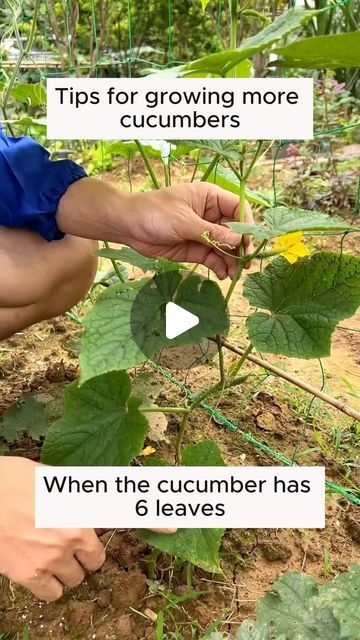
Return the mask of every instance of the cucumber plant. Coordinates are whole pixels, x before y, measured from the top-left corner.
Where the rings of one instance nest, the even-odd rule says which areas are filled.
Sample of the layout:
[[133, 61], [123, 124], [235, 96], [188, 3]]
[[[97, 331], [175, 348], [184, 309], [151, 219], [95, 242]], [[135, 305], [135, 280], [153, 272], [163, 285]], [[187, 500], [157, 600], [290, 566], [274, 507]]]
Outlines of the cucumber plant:
[[303, 638], [309, 640], [358, 640], [359, 636], [360, 615], [359, 608], [360, 564], [352, 566], [349, 571], [322, 585], [318, 585], [313, 578], [303, 573], [286, 573], [272, 585], [264, 596], [258, 600], [256, 606], [257, 620], [244, 620], [236, 633], [232, 635], [209, 631], [202, 640], [296, 640]]
[[[149, 415], [154, 412], [177, 414], [180, 420], [175, 456], [177, 465], [225, 465], [216, 441], [203, 441], [195, 445], [182, 445], [190, 417], [207, 399], [244, 382], [243, 368], [252, 349], [299, 358], [318, 358], [330, 355], [332, 334], [338, 322], [353, 315], [360, 304], [360, 258], [344, 253], [310, 251], [308, 238], [329, 235], [343, 237], [359, 230], [338, 217], [317, 212], [278, 206], [249, 189], [248, 182], [257, 164], [270, 146], [262, 141], [251, 144], [240, 141], [189, 140], [157, 146], [118, 142], [113, 143], [112, 153], [127, 157], [136, 152], [141, 153], [155, 189], [161, 185], [151, 158], [161, 158], [164, 166], [164, 184], [170, 184], [172, 162], [190, 154], [195, 157], [193, 180], [202, 172], [201, 180], [214, 183], [237, 194], [239, 198], [238, 219], [229, 224], [235, 231], [252, 236], [255, 247], [252, 256], [244, 256], [242, 246], [238, 254], [236, 272], [225, 297], [214, 281], [199, 279], [195, 267], [190, 270], [166, 260], [149, 259], [130, 249], [103, 249], [99, 254], [110, 258], [120, 281], [106, 288], [85, 317], [81, 354], [81, 377], [65, 391], [63, 416], [48, 429], [42, 452], [42, 462], [55, 465], [128, 465], [142, 452], [148, 431]], [[128, 372], [169, 344], [161, 333], [153, 341], [153, 352], [145, 355], [132, 336], [131, 317], [138, 291], [150, 281], [146, 277], [136, 282], [126, 280], [118, 262], [129, 263], [154, 274], [155, 286], [164, 272], [171, 272], [170, 285], [165, 292], [153, 286], [151, 303], [143, 311], [142, 324], [159, 328], [165, 325], [165, 304], [171, 301], [181, 305], [186, 299], [186, 308], [199, 316], [198, 300], [204, 298], [204, 311], [197, 326], [171, 342], [173, 346], [195, 343], [211, 335], [218, 345], [219, 380], [174, 407], [149, 406]], [[287, 67], [333, 68], [358, 66], [360, 32], [317, 38], [303, 39], [278, 49], [272, 47], [318, 16], [319, 11], [294, 9], [283, 13], [271, 23], [254, 15], [265, 27], [237, 47], [237, 24], [242, 14], [233, 0], [230, 4], [230, 49], [156, 73], [176, 77], [251, 77], [251, 55], [272, 49], [278, 56], [276, 64]], [[174, 554], [209, 571], [219, 571], [218, 552], [223, 530], [185, 529], [171, 536], [142, 531], [141, 536], [160, 550]], [[243, 356], [229, 370], [225, 370], [221, 335], [230, 326], [226, 309], [235, 289], [243, 279], [243, 267], [251, 258], [259, 267], [258, 271], [247, 276], [243, 283], [244, 296], [255, 310], [247, 318], [248, 345]], [[246, 224], [245, 219], [246, 199], [267, 210], [260, 224]], [[15, 92], [12, 78], [7, 86], [2, 104], [4, 115], [9, 98], [24, 99]], [[152, 460], [152, 464], [168, 464], [167, 460]], [[219, 251], [230, 252], [230, 248], [215, 246]], [[211, 237], [205, 237], [207, 243], [215, 245]], [[211, 300], [212, 314], [206, 313]], [[39, 95], [39, 91], [32, 91], [33, 99]], [[260, 268], [266, 258], [268, 266]]]
[[[248, 188], [248, 181], [257, 163], [269, 147], [262, 141], [252, 144], [236, 141], [187, 140], [179, 142], [173, 141], [157, 148], [130, 143], [132, 149], [137, 148], [141, 154], [155, 188], [159, 188], [160, 181], [151, 162], [152, 157], [163, 158], [165, 185], [170, 183], [172, 162], [190, 154], [196, 158], [193, 180], [207, 161], [200, 180], [215, 183], [239, 195], [238, 219], [229, 225], [237, 232], [252, 236], [255, 248], [251, 257], [245, 256], [240, 246], [236, 272], [225, 297], [214, 281], [201, 281], [194, 266], [191, 270], [164, 260], [149, 259], [128, 248], [101, 250], [100, 255], [111, 259], [116, 267], [123, 261], [154, 273], [153, 280], [156, 285], [163, 272], [171, 270], [170, 284], [165, 292], [157, 286], [149, 288], [149, 304], [142, 310], [142, 323], [155, 329], [156, 338], [144, 353], [132, 337], [131, 316], [139, 290], [150, 281], [145, 277], [138, 281], [121, 281], [107, 288], [84, 318], [84, 332], [80, 357], [81, 377], [65, 391], [65, 408], [63, 417], [52, 425], [47, 434], [42, 453], [42, 462], [58, 465], [128, 465], [142, 451], [147, 434], [149, 413], [156, 411], [177, 414], [180, 419], [175, 455], [176, 465], [225, 465], [216, 442], [209, 441], [183, 446], [183, 439], [189, 419], [206, 399], [244, 382], [243, 367], [251, 350], [299, 358], [318, 358], [330, 355], [332, 333], [340, 321], [353, 315], [360, 304], [360, 258], [341, 251], [337, 253], [312, 251], [307, 240], [312, 237], [337, 235], [341, 238], [359, 230], [339, 217], [318, 212], [271, 205], [262, 197]], [[219, 356], [219, 380], [174, 407], [151, 407], [136, 391], [136, 380], [131, 380], [128, 371], [145, 362], [170, 343], [164, 337], [166, 303], [172, 301], [180, 305], [186, 300], [186, 309], [200, 315], [200, 322], [196, 327], [171, 341], [172, 346], [195, 343], [211, 335], [217, 343]], [[216, 75], [250, 75], [251, 64], [249, 57], [259, 51], [263, 51], [314, 18], [317, 12], [297, 9], [282, 14], [271, 24], [236, 48], [236, 17], [234, 6], [231, 15], [231, 50], [208, 56], [171, 70], [171, 74], [180, 77]], [[209, 571], [219, 571], [218, 553], [223, 529], [205, 530], [184, 528], [172, 536], [142, 531], [141, 536], [160, 550], [176, 555]], [[244, 354], [229, 371], [225, 370], [221, 335], [228, 327], [227, 306], [250, 258], [260, 268], [243, 280], [243, 295], [254, 309], [247, 319], [248, 345]], [[245, 219], [246, 199], [267, 209], [260, 224], [246, 224]], [[151, 464], [170, 464], [164, 460], [151, 459]], [[330, 42], [331, 53], [336, 57], [336, 47]], [[268, 259], [267, 267], [261, 269], [263, 259]], [[284, 64], [291, 64], [292, 58], [286, 56]], [[229, 252], [228, 247], [217, 247], [219, 251]], [[202, 297], [204, 301], [203, 312], [198, 304]], [[207, 313], [210, 299], [213, 313]], [[333, 58], [328, 57], [329, 66], [333, 65]], [[210, 246], [213, 242], [209, 236], [206, 240]], [[294, 65], [300, 64], [297, 56]]]

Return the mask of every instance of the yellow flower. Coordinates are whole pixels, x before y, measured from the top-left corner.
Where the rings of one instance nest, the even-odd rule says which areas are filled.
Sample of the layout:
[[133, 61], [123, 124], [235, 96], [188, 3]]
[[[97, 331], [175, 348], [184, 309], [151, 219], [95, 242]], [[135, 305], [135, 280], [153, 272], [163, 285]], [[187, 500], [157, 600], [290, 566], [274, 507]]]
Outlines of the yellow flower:
[[148, 446], [142, 450], [141, 455], [141, 456], [146, 457], [156, 452], [156, 449], [150, 446]]
[[308, 247], [301, 242], [303, 235], [302, 230], [297, 232], [293, 232], [283, 236], [278, 237], [274, 245], [274, 250], [279, 251], [280, 255], [284, 257], [288, 262], [292, 264], [296, 262], [300, 257], [304, 257], [310, 255], [310, 251]]

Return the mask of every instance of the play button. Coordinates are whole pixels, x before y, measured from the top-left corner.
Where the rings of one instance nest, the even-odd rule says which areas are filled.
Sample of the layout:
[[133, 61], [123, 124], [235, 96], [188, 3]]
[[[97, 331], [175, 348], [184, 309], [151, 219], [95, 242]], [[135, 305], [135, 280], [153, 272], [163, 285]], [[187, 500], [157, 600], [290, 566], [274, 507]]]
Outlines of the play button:
[[[174, 370], [187, 369], [209, 362], [217, 353], [217, 346], [211, 338], [217, 335], [225, 335], [229, 327], [229, 320], [226, 302], [220, 288], [214, 280], [189, 271], [173, 269], [134, 284], [128, 295], [131, 306], [130, 320], [132, 337], [136, 347], [146, 358], [163, 366]], [[133, 291], [136, 295], [131, 301]]]
[[171, 340], [191, 329], [199, 324], [199, 317], [183, 308], [175, 303], [169, 301], [166, 305], [166, 338]]

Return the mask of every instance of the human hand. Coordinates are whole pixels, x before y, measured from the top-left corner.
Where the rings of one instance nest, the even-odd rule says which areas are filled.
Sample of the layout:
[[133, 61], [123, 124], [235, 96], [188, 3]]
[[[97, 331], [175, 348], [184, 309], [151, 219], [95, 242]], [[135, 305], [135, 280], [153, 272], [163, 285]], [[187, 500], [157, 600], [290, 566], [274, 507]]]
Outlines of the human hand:
[[[230, 230], [225, 224], [236, 219], [239, 201], [237, 196], [212, 184], [198, 182], [177, 185], [156, 191], [135, 194], [130, 201], [130, 208], [127, 218], [127, 227], [125, 233], [123, 227], [123, 243], [132, 247], [144, 255], [154, 257], [163, 257], [176, 261], [203, 264], [213, 270], [219, 278], [233, 277], [237, 264], [237, 260], [224, 254], [206, 240], [205, 234], [215, 243], [228, 253], [235, 252], [242, 240], [241, 236]], [[253, 246], [249, 237], [244, 236], [243, 241], [246, 256], [253, 252]], [[249, 223], [253, 222], [251, 207], [246, 202], [246, 212], [245, 221]]]
[[[40, 465], [28, 459], [13, 457], [0, 457], [0, 574], [6, 575], [9, 579], [29, 589], [38, 598], [48, 601], [54, 601], [62, 596], [64, 587], [72, 588], [79, 585], [85, 577], [85, 570], [96, 571], [102, 566], [105, 560], [105, 550], [93, 529], [35, 529], [35, 468]], [[154, 531], [169, 533], [176, 531], [176, 529], [155, 529]]]
[[31, 460], [15, 457], [0, 457], [0, 573], [27, 588], [38, 598], [48, 601], [54, 601], [62, 596], [64, 587], [74, 587], [80, 584], [85, 576], [85, 570], [97, 571], [105, 561], [105, 550], [93, 529], [35, 529], [35, 469], [38, 465]]

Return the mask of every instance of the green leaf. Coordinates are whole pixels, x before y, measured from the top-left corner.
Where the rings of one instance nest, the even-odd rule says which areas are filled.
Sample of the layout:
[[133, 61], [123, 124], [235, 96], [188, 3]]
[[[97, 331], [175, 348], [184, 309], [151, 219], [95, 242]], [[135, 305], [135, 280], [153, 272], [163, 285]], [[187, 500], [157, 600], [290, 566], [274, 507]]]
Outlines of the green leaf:
[[32, 394], [24, 394], [18, 403], [13, 405], [6, 410], [3, 416], [2, 428], [0, 434], [8, 443], [12, 443], [18, 439], [22, 434], [26, 434], [35, 440], [44, 435], [48, 426], [49, 418], [48, 412], [45, 406], [36, 400]]
[[157, 466], [155, 467], [162, 466], [171, 466], [170, 462], [164, 458], [146, 457], [143, 462], [143, 466], [148, 467], [152, 467]]
[[149, 258], [142, 255], [136, 251], [128, 247], [124, 247], [120, 249], [106, 248], [101, 249], [95, 253], [100, 257], [116, 260], [130, 264], [135, 267], [140, 268], [143, 272], [152, 271], [156, 271], [157, 263], [157, 259], [153, 258]]
[[157, 533], [146, 530], [140, 530], [139, 535], [140, 539], [147, 541], [148, 543], [161, 551], [178, 557], [200, 567], [206, 571], [217, 573], [221, 571], [219, 565], [218, 551], [221, 539], [225, 529], [180, 529], [175, 533], [170, 535]]
[[101, 374], [116, 370], [126, 369], [146, 361], [146, 357], [140, 350], [132, 337], [130, 321], [132, 305], [139, 290], [147, 280], [143, 279], [136, 282], [120, 283], [111, 286], [101, 295], [84, 319], [84, 334], [82, 338], [82, 348], [80, 356], [81, 371], [82, 375], [81, 380], [83, 382]]
[[326, 605], [332, 609], [334, 615], [339, 622], [342, 635], [350, 640], [358, 640], [359, 636], [360, 622], [360, 564], [352, 566], [351, 571], [338, 576], [330, 582], [320, 587], [319, 592], [319, 601], [322, 606]]
[[284, 207], [276, 207], [271, 209], [266, 213], [265, 222], [271, 230], [272, 236], [285, 235], [292, 232], [301, 230], [303, 233], [313, 235], [328, 231], [332, 233], [336, 232], [341, 233], [345, 231], [360, 231], [347, 223], [341, 217], [331, 216], [321, 212], [295, 208], [295, 209]]
[[[272, 640], [273, 636], [270, 629], [268, 624], [264, 622], [260, 622], [252, 620], [245, 620], [241, 625], [240, 629], [236, 632], [234, 640]], [[276, 636], [276, 640], [286, 640], [286, 636]]]
[[132, 388], [133, 392], [137, 397], [141, 398], [143, 405], [151, 405], [156, 401], [162, 390], [163, 386], [161, 382], [157, 380], [154, 372], [143, 372], [136, 376], [132, 381]]
[[[215, 184], [237, 195], [240, 194], [239, 181], [231, 170], [224, 167], [218, 165], [207, 178], [207, 182]], [[246, 198], [249, 202], [266, 207], [270, 207], [270, 203], [266, 200], [258, 193], [246, 187]]]
[[280, 15], [269, 25], [255, 35], [248, 38], [243, 42], [241, 47], [237, 49], [211, 54], [181, 67], [179, 71], [180, 75], [184, 78], [186, 73], [195, 72], [205, 74], [213, 74], [225, 76], [238, 64], [258, 52], [267, 49], [287, 35], [309, 22], [318, 12], [315, 10], [292, 9], [284, 12]]
[[52, 465], [107, 466], [115, 465], [126, 466], [142, 450], [148, 426], [146, 418], [139, 410], [141, 400], [131, 395], [131, 383], [128, 374], [123, 371], [99, 376], [79, 387], [77, 383], [73, 383], [66, 389], [64, 398], [65, 406], [64, 416], [53, 424], [48, 431], [42, 452], [42, 462]]
[[301, 231], [306, 235], [326, 235], [327, 232], [331, 233], [356, 232], [360, 230], [346, 223], [342, 218], [315, 211], [283, 207], [276, 207], [268, 210], [264, 218], [264, 225], [250, 225], [236, 222], [232, 222], [227, 224], [230, 228], [239, 233], [245, 233], [253, 236], [258, 240], [269, 239], [297, 231]]
[[189, 444], [183, 449], [182, 456], [182, 463], [186, 466], [226, 466], [220, 450], [217, 444], [214, 440], [205, 440], [196, 444]]
[[11, 92], [11, 96], [16, 100], [22, 102], [30, 104], [32, 106], [40, 106], [46, 104], [46, 91], [43, 85], [39, 83], [33, 84], [19, 84], [21, 83], [15, 85]]
[[[229, 323], [226, 311], [226, 304], [220, 289], [216, 283], [209, 280], [202, 280], [196, 275], [188, 275], [182, 279], [182, 275], [175, 270], [165, 275], [159, 275], [150, 280], [144, 279], [135, 283], [118, 284], [108, 288], [99, 298], [97, 302], [87, 315], [84, 321], [85, 328], [82, 351], [80, 358], [83, 382], [95, 376], [109, 371], [125, 369], [139, 364], [165, 347], [199, 343], [205, 336], [212, 336], [227, 330]], [[199, 325], [172, 340], [168, 340], [165, 335], [165, 318], [166, 304], [171, 300], [199, 317]], [[137, 298], [138, 290], [146, 285], [141, 296]], [[137, 336], [137, 343], [133, 340], [132, 327]], [[211, 300], [212, 314], [208, 313], [209, 300]]]
[[[123, 157], [131, 157], [134, 155], [139, 153], [139, 149], [134, 141], [121, 141], [117, 140], [106, 144], [105, 149], [106, 154], [112, 157], [118, 156]], [[161, 159], [161, 142], [153, 140], [150, 144], [150, 141], [142, 141], [142, 145], [145, 152], [148, 157], [152, 158]]]
[[279, 634], [284, 634], [285, 639], [294, 640], [341, 640], [339, 624], [333, 615], [331, 609], [319, 605], [318, 588], [313, 578], [301, 573], [287, 573], [274, 583], [266, 594], [257, 604], [257, 623], [269, 626], [270, 634], [269, 638], [279, 638]]
[[[214, 572], [220, 572], [218, 551], [222, 537], [224, 533], [224, 529], [188, 529], [180, 529], [174, 534], [169, 535], [156, 533], [143, 530], [140, 537], [161, 551], [179, 557], [192, 563], [207, 571]], [[208, 441], [203, 441], [195, 445], [188, 445], [183, 449], [182, 460], [185, 466], [223, 466], [224, 464], [219, 447], [213, 440]]]
[[[219, 56], [223, 57], [225, 55], [223, 54], [211, 54], [197, 61], [198, 65], [193, 70], [188, 68], [190, 63], [186, 65], [183, 64], [178, 66], [160, 70], [148, 69], [144, 71], [153, 77], [168, 78], [196, 78], [213, 77], [213, 75], [221, 75], [221, 67], [216, 67], [216, 71], [213, 70], [216, 58], [215, 57]], [[252, 64], [250, 60], [246, 59], [248, 57], [237, 56], [240, 57], [240, 62], [233, 65], [232, 69], [235, 69], [235, 77], [240, 78], [247, 78], [251, 77], [252, 69]], [[229, 76], [229, 70], [226, 74], [224, 71], [224, 76]], [[208, 58], [212, 59], [210, 63], [208, 62]], [[233, 53], [237, 54], [236, 49]], [[204, 59], [204, 65], [201, 64]]]
[[201, 2], [202, 8], [204, 12], [207, 6], [211, 0], [200, 0]]
[[33, 118], [29, 116], [22, 116], [21, 118], [15, 119], [2, 120], [2, 124], [14, 124], [23, 127], [30, 127], [46, 128], [47, 124], [46, 118]]
[[270, 314], [258, 310], [247, 318], [247, 326], [251, 340], [258, 351], [302, 358], [317, 358], [330, 355], [331, 336], [338, 322], [353, 315], [360, 304], [360, 258], [352, 256], [329, 253], [318, 253], [309, 258], [303, 259], [292, 265], [282, 258], [278, 258], [270, 263], [263, 272], [247, 276], [244, 286], [244, 295], [252, 306], [268, 310]]
[[131, 265], [141, 269], [144, 272], [152, 271], [153, 272], [160, 273], [173, 270], [178, 270], [181, 268], [185, 268], [182, 264], [162, 258], [157, 259], [144, 256], [133, 249], [128, 247], [124, 247], [120, 249], [106, 248], [97, 251], [96, 254], [100, 257], [107, 258], [113, 260], [117, 260]]
[[351, 31], [353, 32], [312, 37], [299, 40], [292, 43], [286, 46], [275, 49], [276, 54], [283, 56], [282, 60], [275, 61], [273, 64], [277, 66], [318, 69], [355, 68], [360, 67], [360, 31]]
[[231, 160], [238, 161], [241, 155], [239, 149], [237, 141], [219, 140], [186, 140], [180, 141], [174, 140], [173, 143], [182, 147], [187, 147], [189, 151], [193, 150], [202, 149], [209, 151], [212, 151], [220, 156]]

